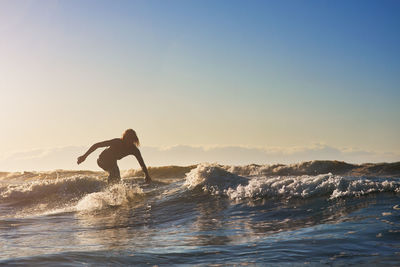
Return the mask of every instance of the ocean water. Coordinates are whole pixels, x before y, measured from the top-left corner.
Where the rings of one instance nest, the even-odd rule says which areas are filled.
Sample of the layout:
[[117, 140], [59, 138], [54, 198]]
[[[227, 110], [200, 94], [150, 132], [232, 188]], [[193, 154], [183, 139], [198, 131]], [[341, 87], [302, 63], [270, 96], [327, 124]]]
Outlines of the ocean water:
[[27, 173], [0, 173], [0, 265], [48, 265], [52, 266], [135, 265], [269, 265], [273, 266], [302, 265], [347, 265], [400, 265], [400, 178], [398, 165], [368, 165], [358, 166], [335, 162], [311, 162], [294, 165], [268, 165], [224, 166], [206, 163], [188, 167], [165, 167], [151, 169], [155, 182], [150, 185], [143, 184], [138, 171], [126, 171], [121, 183], [108, 186], [103, 172], [77, 171], [60, 171]]

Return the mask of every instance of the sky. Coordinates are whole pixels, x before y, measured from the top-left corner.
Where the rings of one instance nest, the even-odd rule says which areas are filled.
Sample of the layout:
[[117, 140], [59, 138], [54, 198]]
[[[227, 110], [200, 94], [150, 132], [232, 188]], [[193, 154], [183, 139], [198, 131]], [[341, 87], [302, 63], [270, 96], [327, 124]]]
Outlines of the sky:
[[[16, 1], [0, 0], [0, 148], [0, 170], [36, 169], [31, 158], [42, 158], [40, 169], [60, 169], [73, 168], [76, 157], [93, 143], [117, 137], [127, 128], [135, 128], [142, 144], [144, 159], [148, 165], [188, 164], [206, 160], [238, 164], [300, 161], [307, 159], [334, 159], [352, 162], [400, 161], [400, 106], [400, 1], [339, 1], [235, 1], [175, 1], [171, 0], [121, 1], [88, 1], [66, 0]], [[95, 162], [94, 155], [90, 162], [76, 167], [85, 169]], [[43, 156], [58, 150], [51, 160]], [[189, 148], [201, 154], [185, 154]], [[244, 153], [243, 148], [256, 154]], [[137, 162], [131, 161], [133, 167], [138, 167]], [[65, 155], [75, 158], [70, 162]]]

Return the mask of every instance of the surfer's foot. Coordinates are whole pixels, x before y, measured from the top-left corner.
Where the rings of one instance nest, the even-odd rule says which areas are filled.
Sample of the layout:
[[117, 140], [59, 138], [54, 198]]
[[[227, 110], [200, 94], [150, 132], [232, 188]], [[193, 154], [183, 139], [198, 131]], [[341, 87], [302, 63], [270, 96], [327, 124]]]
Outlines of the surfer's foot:
[[152, 182], [151, 178], [147, 177], [145, 179], [145, 183], [148, 184], [150, 184]]

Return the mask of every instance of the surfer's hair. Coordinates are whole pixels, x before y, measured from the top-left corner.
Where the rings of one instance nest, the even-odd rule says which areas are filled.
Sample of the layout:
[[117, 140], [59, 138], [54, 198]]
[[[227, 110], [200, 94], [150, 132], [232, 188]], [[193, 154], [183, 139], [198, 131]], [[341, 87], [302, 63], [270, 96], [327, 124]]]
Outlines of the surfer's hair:
[[140, 143], [136, 133], [133, 129], [128, 129], [123, 133], [122, 138], [124, 141], [127, 140], [132, 140], [133, 142], [137, 147], [140, 146]]

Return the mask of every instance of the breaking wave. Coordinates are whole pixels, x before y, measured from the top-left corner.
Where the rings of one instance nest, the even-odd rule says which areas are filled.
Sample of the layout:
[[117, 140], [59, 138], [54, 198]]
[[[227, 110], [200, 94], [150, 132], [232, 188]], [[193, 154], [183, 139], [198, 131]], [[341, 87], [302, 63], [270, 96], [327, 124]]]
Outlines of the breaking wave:
[[380, 177], [384, 176], [391, 177], [400, 177], [400, 162], [390, 163], [367, 163], [359, 165], [355, 164], [352, 164], [340, 161], [324, 161], [316, 160], [314, 161], [310, 161], [286, 165], [282, 164], [260, 165], [254, 164], [242, 166], [225, 166], [226, 169], [231, 172], [246, 176], [253, 175], [276, 176], [284, 176], [315, 175], [331, 173], [336, 175], [353, 176], [369, 176]]
[[101, 179], [97, 176], [91, 176], [73, 175], [70, 177], [53, 179], [53, 178], [38, 180], [24, 180], [17, 183], [4, 183], [0, 184], [0, 205], [2, 204], [12, 208], [9, 214], [2, 214], [0, 217], [15, 216], [19, 217], [43, 215], [57, 213], [76, 211], [88, 211], [99, 210], [115, 206], [120, 206], [129, 203], [137, 197], [143, 194], [143, 190], [136, 184], [121, 183], [109, 186], [105, 180]]
[[[378, 163], [352, 164], [340, 161], [327, 161], [316, 160], [292, 164], [267, 164], [263, 165], [253, 164], [241, 166], [220, 166], [228, 171], [239, 175], [246, 176], [262, 175], [269, 176], [286, 176], [291, 175], [295, 176], [302, 175], [314, 175], [331, 173], [337, 175], [351, 176], [400, 177], [400, 162], [388, 163]], [[45, 180], [70, 177], [75, 175], [93, 177], [104, 178], [107, 176], [105, 172], [61, 170], [46, 172], [0, 172], [0, 182], [9, 182], [15, 180], [20, 181], [41, 180]], [[175, 166], [148, 167], [151, 176], [156, 179], [173, 178], [184, 178], [187, 173], [199, 165], [183, 166]], [[122, 177], [143, 177], [143, 171], [136, 169], [122, 171]]]
[[44, 199], [61, 199], [72, 198], [81, 196], [85, 194], [98, 191], [105, 187], [106, 182], [95, 177], [75, 175], [71, 177], [58, 179], [40, 180], [35, 180], [26, 182], [6, 184], [0, 186], [0, 202], [7, 202], [12, 201], [19, 202], [23, 202], [27, 201], [32, 202], [40, 202]]
[[78, 212], [100, 210], [118, 206], [131, 205], [136, 200], [141, 201], [143, 197], [153, 194], [162, 202], [172, 200], [177, 203], [185, 202], [188, 197], [192, 197], [199, 192], [214, 195], [226, 197], [234, 200], [268, 198], [288, 199], [295, 198], [308, 198], [324, 196], [328, 199], [359, 196], [374, 193], [385, 192], [400, 193], [400, 163], [389, 163], [356, 165], [335, 161], [312, 161], [289, 165], [262, 165], [228, 166], [204, 163], [198, 165], [182, 167], [178, 166], [170, 166], [149, 168], [150, 174], [156, 182], [152, 186], [153, 193], [143, 187], [141, 183], [143, 175], [140, 170], [130, 170], [122, 172], [124, 178], [122, 182], [111, 186], [107, 184], [105, 172], [59, 170], [47, 172], [0, 173], [0, 206], [4, 211], [0, 217], [22, 214], [21, 216], [65, 212]]
[[104, 191], [92, 193], [87, 195], [78, 202], [76, 206], [76, 211], [88, 211], [99, 210], [110, 207], [115, 206], [119, 206], [130, 203], [132, 201], [139, 195], [143, 194], [143, 190], [137, 186], [129, 186], [125, 184], [115, 184]]
[[[383, 192], [389, 192], [400, 193], [400, 181], [388, 178], [386, 179], [379, 178], [373, 179], [369, 179], [361, 177], [346, 177], [332, 174], [308, 175], [295, 176], [291, 175], [287, 176], [266, 176], [264, 170], [250, 167], [241, 168], [221, 166], [214, 164], [201, 164], [188, 173], [184, 185], [191, 189], [200, 188], [205, 191], [215, 195], [224, 195], [233, 199], [256, 198], [308, 198], [318, 196], [326, 196], [330, 198], [335, 198], [349, 196], [358, 196], [372, 193]], [[249, 176], [240, 176], [246, 171]]]

